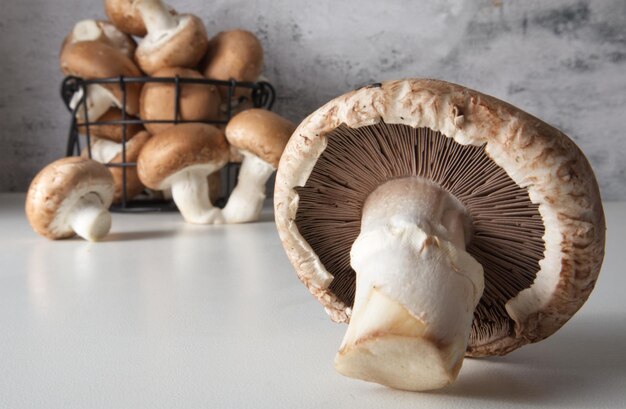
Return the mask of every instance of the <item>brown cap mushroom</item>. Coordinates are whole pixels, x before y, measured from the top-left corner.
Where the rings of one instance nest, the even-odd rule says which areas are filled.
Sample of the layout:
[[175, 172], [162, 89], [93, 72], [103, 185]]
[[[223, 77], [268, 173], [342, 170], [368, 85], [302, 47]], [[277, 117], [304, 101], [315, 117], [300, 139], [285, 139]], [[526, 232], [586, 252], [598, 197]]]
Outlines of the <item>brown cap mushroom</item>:
[[179, 67], [192, 68], [198, 65], [207, 50], [208, 42], [205, 26], [199, 18], [191, 14], [171, 15], [160, 0], [142, 0], [138, 6], [147, 29], [148, 33], [140, 42], [136, 52], [136, 60], [143, 71], [150, 75], [163, 67]]
[[[179, 120], [199, 121], [216, 120], [220, 118], [220, 105], [221, 99], [216, 87], [209, 84], [180, 84], [179, 107]], [[144, 121], [159, 120], [174, 121], [176, 99], [175, 94], [175, 84], [154, 82], [144, 85], [140, 100], [140, 116]], [[170, 78], [178, 76], [184, 78], [202, 79], [204, 78], [199, 72], [184, 68], [164, 68], [154, 72], [153, 77]], [[152, 134], [158, 133], [172, 126], [172, 123], [148, 123], [144, 125]]]
[[598, 188], [592, 169], [582, 153], [566, 135], [538, 119], [506, 103], [464, 87], [440, 81], [411, 79], [372, 85], [336, 98], [306, 118], [294, 133], [283, 154], [277, 174], [275, 196], [276, 221], [286, 252], [299, 276], [335, 321], [350, 323], [334, 365], [343, 374], [402, 389], [421, 390], [438, 388], [455, 380], [464, 356], [503, 355], [525, 344], [542, 340], [556, 331], [582, 306], [595, 284], [604, 254], [605, 222]]
[[[106, 14], [113, 24], [120, 30], [133, 36], [143, 37], [148, 33], [140, 14], [138, 5], [142, 0], [105, 0], [104, 3]], [[166, 4], [166, 7], [171, 15], [175, 15], [176, 11]]]
[[[123, 145], [106, 139], [96, 139], [92, 142], [91, 149], [92, 159], [104, 164], [112, 165], [124, 163], [129, 164], [137, 161], [140, 151], [151, 136], [147, 131], [140, 131], [126, 142], [125, 159], [124, 161]], [[126, 172], [126, 198], [131, 199], [141, 193], [145, 189], [137, 175], [136, 166], [131, 165], [127, 166], [107, 166], [112, 175], [115, 189], [113, 203], [121, 203], [124, 189], [124, 172]], [[88, 157], [89, 153], [86, 147], [81, 154], [82, 157]]]
[[113, 197], [113, 182], [111, 174], [103, 165], [95, 161], [78, 157], [68, 157], [56, 161], [48, 165], [38, 173], [31, 183], [27, 194], [25, 209], [28, 220], [35, 232], [50, 239], [61, 239], [71, 237], [76, 234], [88, 240], [93, 241], [99, 240], [109, 232], [111, 224], [111, 218], [107, 209], [111, 204]]
[[108, 45], [116, 49], [132, 60], [136, 49], [136, 43], [132, 37], [119, 30], [112, 24], [106, 21], [87, 19], [77, 22], [71, 32], [65, 39], [62, 46], [61, 53], [66, 45], [84, 41], [98, 41]]
[[[89, 134], [94, 137], [106, 139], [114, 142], [121, 143], [123, 139], [123, 125], [116, 123], [122, 120], [122, 112], [120, 109], [112, 107], [105, 113], [96, 120], [102, 123], [101, 125], [97, 124], [89, 125]], [[126, 124], [126, 141], [128, 141], [143, 129], [142, 125], [138, 123]], [[77, 125], [80, 130], [87, 130], [83, 121], [82, 123], [83, 118], [80, 118]], [[127, 120], [133, 120], [138, 118], [127, 116]], [[92, 121], [91, 116], [89, 121]]]
[[[77, 76], [86, 79], [98, 79], [122, 76], [133, 77], [141, 77], [141, 72], [131, 60], [113, 47], [98, 41], [83, 41], [69, 44], [64, 47], [61, 56], [61, 69], [64, 74]], [[116, 83], [110, 84], [93, 84], [88, 87], [88, 109], [89, 120], [96, 120], [112, 106], [122, 108], [122, 91], [120, 85]], [[126, 112], [130, 115], [137, 115], [139, 108], [139, 96], [142, 85], [130, 83], [126, 85]], [[81, 108], [77, 114], [81, 114]]]
[[232, 192], [222, 212], [227, 223], [243, 223], [258, 220], [265, 197], [265, 184], [276, 169], [281, 155], [286, 144], [295, 128], [295, 124], [284, 118], [272, 112], [261, 109], [249, 109], [238, 114], [229, 121], [225, 131], [228, 142], [239, 150], [243, 156], [236, 186]]
[[213, 207], [209, 199], [207, 176], [223, 167], [228, 159], [228, 145], [222, 132], [212, 125], [189, 123], [173, 126], [158, 134], [154, 135], [142, 149], [137, 162], [137, 169], [140, 180], [149, 188], [159, 190], [172, 189], [172, 196], [183, 217], [187, 222], [200, 224], [223, 223], [220, 209]]
[[[253, 82], [257, 80], [261, 74], [263, 66], [263, 49], [259, 39], [249, 31], [241, 30], [228, 31], [220, 32], [209, 41], [208, 50], [205, 59], [203, 72], [206, 78], [228, 81], [232, 79], [243, 82]], [[234, 96], [249, 94], [249, 90], [242, 88], [236, 88]], [[227, 97], [228, 87], [219, 87], [223, 97]]]

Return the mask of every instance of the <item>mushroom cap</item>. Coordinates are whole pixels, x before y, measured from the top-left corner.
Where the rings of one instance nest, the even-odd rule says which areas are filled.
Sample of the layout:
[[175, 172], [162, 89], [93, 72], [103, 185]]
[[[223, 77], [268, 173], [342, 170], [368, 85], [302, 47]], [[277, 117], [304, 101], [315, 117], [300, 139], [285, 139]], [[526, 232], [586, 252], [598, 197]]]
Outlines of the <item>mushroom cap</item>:
[[113, 178], [105, 166], [95, 161], [79, 157], [66, 157], [53, 162], [41, 170], [35, 177], [31, 183], [27, 194], [25, 208], [26, 216], [35, 232], [50, 239], [60, 239], [75, 236], [74, 232], [66, 221], [67, 211], [71, 209], [81, 197], [90, 192], [97, 193], [105, 207], [109, 207], [113, 199]]
[[242, 162], [244, 158], [242, 154], [239, 150], [239, 149], [233, 146], [234, 145], [229, 145], [229, 158], [228, 162], [233, 163], [242, 163]]
[[[261, 43], [257, 37], [249, 31], [241, 30], [233, 30], [219, 33], [210, 40], [208, 46], [208, 50], [204, 62], [204, 68], [203, 73], [207, 78], [227, 81], [231, 79], [244, 82], [253, 82], [257, 80], [261, 74], [263, 66], [263, 49]], [[236, 89], [235, 96], [247, 94], [250, 90], [242, 89]], [[227, 96], [228, 87], [219, 87], [223, 97]]]
[[[105, 12], [113, 24], [121, 31], [134, 36], [143, 37], [148, 33], [138, 7], [140, 0], [104, 0]], [[176, 11], [168, 5], [166, 5], [172, 15], [177, 15]]]
[[162, 39], [153, 42], [148, 35], [138, 45], [135, 56], [137, 62], [143, 71], [150, 75], [162, 68], [167, 67], [179, 67], [192, 68], [197, 66], [205, 54], [208, 46], [208, 38], [204, 24], [198, 17], [188, 14], [183, 14], [178, 16], [180, 26], [175, 33]]
[[128, 34], [141, 37], [146, 35], [147, 31], [140, 14], [138, 6], [140, 1], [134, 0], [104, 0], [105, 13], [115, 26], [120, 30]]
[[64, 48], [60, 56], [62, 72], [67, 75], [73, 75], [88, 79], [116, 77], [121, 75], [134, 77], [141, 76], [141, 73], [133, 61], [116, 49], [107, 44], [97, 41], [82, 41], [77, 43], [67, 44]]
[[[122, 76], [129, 77], [138, 77], [143, 74], [130, 59], [113, 47], [98, 41], [84, 41], [76, 43], [68, 44], [63, 48], [60, 58], [62, 72], [66, 75], [72, 75], [86, 79], [98, 79]], [[128, 83], [126, 87], [126, 110], [129, 115], [137, 115], [139, 108], [139, 96], [141, 89], [141, 84]], [[100, 84], [111, 92], [121, 104], [122, 98], [122, 90], [118, 84]]]
[[233, 146], [241, 150], [249, 152], [276, 168], [284, 149], [296, 126], [290, 121], [270, 111], [255, 108], [243, 111], [233, 117], [227, 125], [225, 131], [228, 142]]
[[[123, 125], [119, 124], [106, 124], [98, 125], [94, 124], [89, 126], [89, 132], [91, 136], [106, 139], [114, 142], [121, 143], [123, 139]], [[113, 122], [122, 120], [122, 112], [119, 108], [112, 107], [96, 121], [99, 122]], [[143, 129], [142, 124], [136, 123], [138, 124], [126, 124], [126, 140], [127, 142]], [[83, 122], [80, 122], [76, 125], [80, 128], [86, 128]], [[137, 119], [134, 117], [128, 116], [127, 119]]]
[[[279, 233], [288, 256], [302, 281], [322, 304], [334, 321], [348, 322], [352, 307], [334, 293], [334, 271], [328, 270], [311, 243], [304, 238], [297, 222], [299, 208], [304, 202], [304, 189], [324, 152], [351, 132], [366, 141], [365, 131], [359, 134], [359, 128], [379, 130], [397, 138], [409, 131], [438, 134], [442, 144], [454, 145], [456, 149], [479, 151], [521, 191], [526, 192], [529, 202], [528, 211], [539, 215], [533, 223], [541, 224], [543, 247], [532, 250], [539, 253], [536, 275], [526, 288], [505, 302], [508, 327], [504, 333], [488, 334], [482, 338], [470, 339], [467, 353], [471, 356], [505, 354], [525, 344], [543, 339], [555, 332], [581, 307], [594, 287], [603, 260], [605, 237], [605, 222], [598, 186], [590, 165], [578, 147], [563, 133], [538, 119], [502, 101], [455, 84], [429, 79], [408, 79], [377, 84], [359, 89], [334, 99], [307, 117], [297, 128], [285, 149], [277, 172], [275, 192], [275, 215]], [[335, 195], [331, 205], [339, 207], [343, 199], [356, 209], [363, 205]], [[506, 213], [506, 205], [494, 205], [493, 200], [487, 209]], [[310, 193], [310, 197], [327, 198], [323, 189]], [[490, 278], [488, 265], [485, 269], [485, 297]], [[353, 223], [358, 234], [360, 227], [360, 209]], [[348, 161], [360, 160], [356, 153], [347, 151]], [[362, 172], [365, 182], [371, 182], [373, 172]], [[405, 146], [413, 158], [418, 147]], [[475, 315], [474, 325], [483, 325]], [[325, 166], [342, 167], [326, 161]], [[388, 149], [382, 145], [377, 151]], [[508, 262], [503, 254], [501, 262]], [[497, 226], [501, 220], [492, 220]], [[346, 224], [341, 216], [339, 222]], [[350, 250], [350, 242], [345, 247]]]
[[[134, 136], [132, 140], [126, 143], [126, 163], [131, 163], [136, 162], [140, 152], [151, 136], [147, 131], [141, 131]], [[136, 166], [128, 166], [126, 169], [126, 198], [131, 199], [143, 191], [144, 186], [138, 178]], [[113, 177], [115, 189], [113, 203], [120, 203], [123, 195], [123, 189], [124, 167], [112, 166], [108, 168]], [[109, 163], [114, 164], [124, 162], [122, 152], [119, 152]]]
[[[201, 121], [216, 120], [220, 118], [220, 108], [221, 98], [215, 86], [210, 84], [180, 84], [179, 106], [180, 120]], [[175, 84], [154, 82], [144, 85], [140, 99], [140, 116], [144, 121], [155, 120], [174, 120], [175, 106]], [[192, 69], [168, 67], [154, 72], [153, 77], [173, 78], [177, 75], [182, 78], [205, 79], [200, 73]], [[144, 127], [154, 134], [159, 133], [172, 126], [174, 123], [145, 123]]]
[[[116, 49], [132, 60], [133, 59], [137, 44], [133, 38], [127, 34], [121, 31], [114, 25], [107, 21], [86, 19], [78, 22], [64, 40], [61, 49], [61, 55], [66, 45], [78, 42], [87, 41], [99, 41]], [[89, 39], [81, 39], [76, 37], [77, 34], [89, 37]]]
[[212, 169], [210, 173], [226, 164], [228, 157], [228, 145], [223, 133], [213, 125], [190, 123], [173, 126], [160, 133], [155, 135], [146, 143], [141, 151], [137, 161], [138, 176], [145, 186], [157, 190], [162, 190], [168, 187], [163, 185], [164, 180], [170, 176], [186, 168], [193, 166], [210, 165]]

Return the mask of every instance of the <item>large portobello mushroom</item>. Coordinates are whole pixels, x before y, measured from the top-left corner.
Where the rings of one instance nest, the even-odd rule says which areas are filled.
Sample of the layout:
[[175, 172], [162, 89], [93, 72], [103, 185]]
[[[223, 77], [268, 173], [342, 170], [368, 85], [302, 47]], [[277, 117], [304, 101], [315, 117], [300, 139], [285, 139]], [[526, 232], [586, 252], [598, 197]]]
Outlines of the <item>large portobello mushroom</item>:
[[408, 390], [438, 389], [455, 380], [465, 356], [502, 355], [528, 343], [540, 341], [555, 332], [581, 307], [594, 287], [604, 256], [605, 224], [598, 186], [589, 163], [576, 145], [565, 134], [536, 118], [500, 100], [454, 84], [433, 80], [414, 79], [376, 84], [336, 98], [306, 118], [295, 131], [285, 149], [277, 172], [275, 198], [276, 223], [288, 256], [300, 278], [335, 321], [350, 323], [334, 364], [345, 375]]

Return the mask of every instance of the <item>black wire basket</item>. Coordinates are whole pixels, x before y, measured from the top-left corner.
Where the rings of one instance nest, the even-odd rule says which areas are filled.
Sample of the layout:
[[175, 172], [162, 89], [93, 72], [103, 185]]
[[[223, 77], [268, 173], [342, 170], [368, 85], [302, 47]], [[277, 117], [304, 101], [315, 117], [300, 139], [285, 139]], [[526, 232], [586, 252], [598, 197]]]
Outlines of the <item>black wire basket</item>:
[[[121, 151], [122, 162], [104, 164], [109, 167], [123, 167], [122, 176], [121, 197], [118, 203], [112, 205], [111, 210], [121, 212], [176, 211], [176, 207], [172, 200], [149, 198], [134, 199], [127, 195], [127, 168], [136, 167], [136, 162], [127, 162], [126, 146], [129, 135], [127, 135], [129, 125], [152, 123], [174, 124], [185, 123], [203, 123], [215, 125], [226, 125], [233, 114], [237, 100], [233, 98], [238, 90], [248, 90], [253, 107], [271, 110], [275, 100], [275, 88], [266, 81], [254, 82], [223, 81], [219, 80], [176, 77], [169, 78], [137, 77], [119, 77], [88, 80], [73, 76], [68, 76], [62, 81], [61, 96], [72, 116], [67, 145], [66, 156], [81, 155], [81, 137], [85, 137], [85, 144], [89, 158], [92, 158], [92, 138], [89, 127], [101, 125], [120, 125], [122, 130]], [[174, 120], [145, 120], [129, 117], [124, 108], [120, 108], [122, 119], [105, 121], [90, 121], [88, 116], [87, 89], [89, 85], [118, 84], [121, 92], [121, 107], [126, 107], [126, 87], [130, 84], [145, 84], [148, 83], [165, 83], [174, 85]], [[180, 120], [180, 99], [181, 87], [185, 84], [197, 84], [227, 88], [226, 106], [221, 118], [214, 120], [200, 121]], [[221, 170], [222, 188], [219, 196], [215, 201], [215, 205], [223, 207], [236, 181], [239, 169], [239, 163], [229, 163]], [[73, 109], [71, 102], [77, 92], [83, 93]], [[84, 118], [79, 122], [76, 118], [81, 109]]]

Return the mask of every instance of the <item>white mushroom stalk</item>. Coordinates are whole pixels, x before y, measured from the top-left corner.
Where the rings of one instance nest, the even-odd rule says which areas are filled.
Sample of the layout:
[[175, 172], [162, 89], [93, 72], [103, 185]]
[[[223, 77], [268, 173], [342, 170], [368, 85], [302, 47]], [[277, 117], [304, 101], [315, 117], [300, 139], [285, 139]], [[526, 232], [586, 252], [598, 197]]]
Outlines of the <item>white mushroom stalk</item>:
[[76, 234], [90, 241], [97, 241], [103, 238], [110, 231], [111, 225], [111, 216], [98, 194], [94, 193], [88, 193], [77, 200], [75, 204], [70, 210], [68, 216], [68, 220], [69, 224]]
[[100, 28], [95, 20], [88, 19], [86, 20], [82, 20], [76, 23], [72, 31], [72, 42], [83, 41], [94, 41], [99, 39], [102, 37], [103, 33], [102, 29]]
[[179, 25], [180, 16], [172, 15], [162, 1], [158, 0], [141, 0], [139, 4], [139, 10], [147, 30], [149, 39], [154, 42], [159, 41], [161, 38], [171, 34]]
[[207, 170], [207, 166], [203, 165], [191, 166], [170, 176], [163, 182], [163, 186], [171, 186], [171, 191], [172, 197], [183, 217], [185, 221], [196, 224], [220, 224], [225, 222], [220, 209], [213, 206], [209, 197], [209, 185], [207, 182], [207, 175], [216, 171], [218, 167]]
[[246, 151], [242, 151], [243, 159], [239, 173], [237, 184], [229, 197], [228, 201], [222, 212], [224, 218], [227, 223], [243, 223], [258, 220], [263, 204], [265, 197], [266, 182], [276, 169], [273, 166], [254, 155]]
[[[97, 84], [92, 84], [87, 87], [87, 94], [85, 103], [87, 107], [87, 115], [90, 122], [96, 121], [103, 115], [113, 106], [121, 109], [121, 104], [115, 96], [106, 88]], [[74, 94], [69, 105], [72, 110], [75, 110], [83, 97], [83, 91], [82, 88]], [[80, 121], [85, 121], [85, 114], [84, 105], [81, 105], [76, 111], [76, 118]]]
[[111, 162], [116, 156], [122, 152], [122, 144], [105, 139], [95, 138], [97, 137], [92, 137], [91, 150], [91, 159], [104, 164]]
[[427, 180], [415, 177], [408, 177], [389, 181], [378, 187], [368, 198], [363, 209], [361, 231], [351, 250], [351, 264], [357, 275], [355, 300], [349, 326], [335, 361], [336, 370], [345, 375], [384, 384], [395, 388], [409, 390], [428, 390], [443, 387], [455, 379], [462, 364], [475, 308], [483, 292], [483, 270], [480, 264], [465, 251], [466, 237], [469, 237], [468, 222], [464, 208], [454, 197]]

